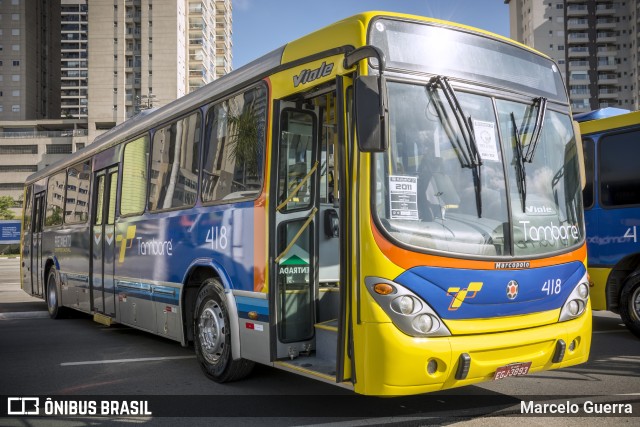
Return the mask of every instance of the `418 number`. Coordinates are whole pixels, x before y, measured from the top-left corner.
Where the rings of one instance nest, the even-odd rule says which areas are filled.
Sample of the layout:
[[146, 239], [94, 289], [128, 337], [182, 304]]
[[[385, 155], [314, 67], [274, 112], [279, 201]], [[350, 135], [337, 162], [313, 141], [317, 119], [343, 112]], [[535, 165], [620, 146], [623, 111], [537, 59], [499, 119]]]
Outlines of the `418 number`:
[[227, 248], [228, 244], [228, 236], [227, 227], [223, 226], [219, 227], [217, 226], [213, 226], [208, 230], [205, 242], [206, 242], [211, 244], [211, 249], [214, 250], [222, 249], [223, 250]]
[[541, 291], [547, 294], [545, 295], [552, 295], [559, 294], [561, 291], [561, 287], [562, 283], [561, 279], [552, 279], [545, 281], [542, 287]]

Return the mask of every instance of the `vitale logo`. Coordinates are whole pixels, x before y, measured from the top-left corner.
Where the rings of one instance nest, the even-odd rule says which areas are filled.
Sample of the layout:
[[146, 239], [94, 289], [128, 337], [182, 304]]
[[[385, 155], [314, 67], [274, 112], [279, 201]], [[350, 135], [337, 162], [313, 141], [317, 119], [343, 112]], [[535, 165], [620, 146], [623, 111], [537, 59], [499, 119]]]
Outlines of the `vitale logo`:
[[301, 84], [305, 84], [318, 79], [329, 76], [332, 72], [334, 65], [333, 63], [327, 64], [324, 62], [317, 68], [312, 70], [310, 69], [306, 69], [302, 70], [299, 74], [293, 77], [293, 81], [294, 87], [298, 87]]

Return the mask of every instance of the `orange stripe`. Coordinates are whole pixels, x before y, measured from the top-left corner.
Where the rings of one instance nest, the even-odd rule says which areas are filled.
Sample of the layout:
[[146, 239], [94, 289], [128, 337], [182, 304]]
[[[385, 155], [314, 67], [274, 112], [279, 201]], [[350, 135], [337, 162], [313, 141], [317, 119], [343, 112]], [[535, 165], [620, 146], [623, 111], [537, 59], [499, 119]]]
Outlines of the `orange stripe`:
[[254, 243], [253, 247], [254, 255], [254, 292], [260, 292], [265, 289], [266, 281], [266, 266], [267, 234], [267, 217], [268, 213], [267, 209], [268, 203], [267, 189], [269, 188], [268, 177], [270, 176], [271, 132], [272, 115], [271, 84], [269, 79], [265, 77], [264, 81], [267, 85], [268, 89], [267, 98], [267, 120], [265, 132], [265, 166], [263, 172], [263, 185], [261, 195], [254, 201]]
[[[446, 257], [415, 252], [404, 249], [393, 244], [381, 234], [371, 219], [371, 227], [375, 241], [380, 250], [386, 255], [388, 259], [398, 266], [404, 269], [409, 269], [416, 266], [430, 266], [446, 268], [462, 268], [467, 269], [490, 270], [495, 269], [495, 262], [506, 261], [503, 259], [497, 259], [490, 261], [483, 261]], [[560, 255], [539, 259], [534, 259], [530, 260], [530, 268], [535, 268], [549, 266], [566, 263], [574, 261], [585, 261], [587, 255], [586, 248], [586, 244], [584, 244], [576, 250]]]

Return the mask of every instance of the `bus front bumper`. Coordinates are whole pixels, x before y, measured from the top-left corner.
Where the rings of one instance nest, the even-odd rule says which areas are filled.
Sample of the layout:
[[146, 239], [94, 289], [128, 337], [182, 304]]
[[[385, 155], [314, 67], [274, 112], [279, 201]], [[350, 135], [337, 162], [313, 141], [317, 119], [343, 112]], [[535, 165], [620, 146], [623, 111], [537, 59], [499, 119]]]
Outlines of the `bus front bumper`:
[[[355, 385], [355, 392], [371, 395], [403, 395], [424, 393], [493, 380], [497, 369], [515, 363], [531, 363], [528, 373], [561, 368], [587, 362], [591, 343], [591, 309], [589, 304], [584, 314], [573, 320], [525, 329], [497, 333], [429, 338], [410, 337], [401, 332], [391, 323], [363, 323], [364, 345], [360, 347], [361, 363], [356, 364], [362, 374], [357, 375], [358, 380]], [[466, 358], [468, 362], [465, 376], [461, 379], [462, 364]], [[564, 353], [560, 361], [559, 355], [560, 341], [564, 342]]]

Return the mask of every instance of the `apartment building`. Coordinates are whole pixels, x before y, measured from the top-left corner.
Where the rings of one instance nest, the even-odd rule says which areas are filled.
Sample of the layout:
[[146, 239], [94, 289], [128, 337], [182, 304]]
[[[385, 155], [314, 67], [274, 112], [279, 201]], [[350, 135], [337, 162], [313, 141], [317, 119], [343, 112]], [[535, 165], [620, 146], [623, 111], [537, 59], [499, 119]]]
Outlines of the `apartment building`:
[[230, 0], [115, 0], [89, 3], [88, 97], [89, 101], [88, 117], [90, 137], [135, 115], [142, 109], [161, 106], [210, 82], [231, 70], [231, 15], [232, 9]]
[[61, 39], [60, 43], [61, 51], [61, 78], [60, 82], [61, 102], [61, 117], [67, 118], [88, 119], [88, 64], [87, 60], [88, 26], [88, 7], [87, 0], [61, 0]]
[[33, 120], [60, 117], [60, 1], [40, 0], [2, 0], [0, 10], [0, 120]]
[[0, 155], [0, 195], [10, 195], [17, 200], [22, 193], [21, 186], [28, 175], [89, 144], [95, 137], [145, 109], [164, 105], [232, 71], [232, 1], [226, 0], [0, 0]]
[[510, 9], [510, 37], [547, 54], [558, 62], [566, 83], [574, 113], [612, 106], [634, 110], [640, 109], [639, 82], [639, 46], [638, 32], [640, 0], [504, 0]]

